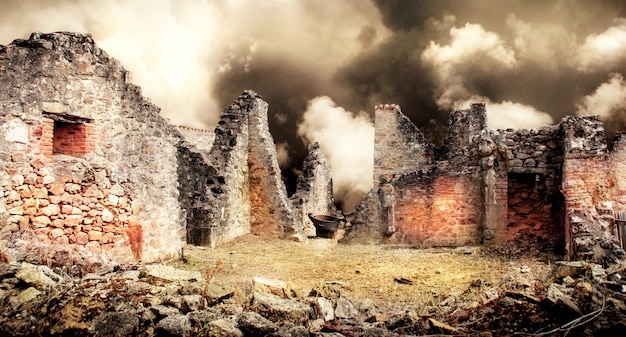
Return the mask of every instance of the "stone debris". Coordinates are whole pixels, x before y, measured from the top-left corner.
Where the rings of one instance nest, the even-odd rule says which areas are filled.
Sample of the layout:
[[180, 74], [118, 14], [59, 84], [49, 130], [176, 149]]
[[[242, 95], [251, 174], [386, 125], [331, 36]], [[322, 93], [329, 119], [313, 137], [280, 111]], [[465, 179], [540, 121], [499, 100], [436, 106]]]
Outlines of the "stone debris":
[[[606, 281], [625, 286], [626, 268], [614, 266], [605, 270], [605, 278], [593, 278], [583, 272], [551, 277], [540, 285], [526, 287], [526, 278], [533, 270], [514, 271], [497, 285], [477, 280], [465, 291], [484, 295], [480, 301], [466, 301], [462, 293], [440, 295], [444, 299], [438, 306], [379, 309], [369, 300], [353, 300], [345, 295], [341, 285], [321, 284], [308, 292], [309, 296], [301, 298], [287, 298], [269, 293], [255, 292], [261, 288], [240, 289], [245, 296], [224, 296], [217, 300], [210, 301], [202, 295], [204, 279], [195, 280], [190, 276], [167, 281], [150, 276], [144, 270], [168, 270], [174, 274], [183, 274], [188, 272], [160, 265], [130, 265], [99, 273], [93, 273], [81, 278], [58, 276], [54, 290], [43, 283], [37, 283], [41, 290], [14, 276], [32, 272], [33, 266], [27, 263], [15, 264], [0, 263], [0, 334], [4, 336], [57, 335], [90, 336], [151, 336], [155, 335], [231, 337], [248, 336], [408, 336], [450, 334], [460, 336], [480, 335], [487, 336], [503, 336], [541, 332], [570, 333], [577, 336], [622, 335], [626, 328], [623, 320], [626, 310], [624, 291], [605, 288]], [[555, 264], [553, 275], [558, 275], [569, 262]], [[271, 280], [276, 284], [287, 281]]]

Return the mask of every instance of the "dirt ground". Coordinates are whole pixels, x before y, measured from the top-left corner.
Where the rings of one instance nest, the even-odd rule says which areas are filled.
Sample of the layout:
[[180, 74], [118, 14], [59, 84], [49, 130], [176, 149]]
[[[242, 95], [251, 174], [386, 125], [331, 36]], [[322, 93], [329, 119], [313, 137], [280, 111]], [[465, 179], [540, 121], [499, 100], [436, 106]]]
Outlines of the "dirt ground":
[[[251, 287], [253, 277], [262, 277], [291, 282], [295, 288], [305, 295], [313, 288], [329, 282], [338, 285], [342, 293], [354, 299], [371, 299], [381, 308], [400, 308], [404, 306], [437, 306], [451, 297], [460, 298], [464, 301], [482, 301], [488, 297], [490, 287], [496, 292], [504, 282], [524, 282], [530, 286], [540, 285], [551, 268], [549, 262], [526, 258], [507, 258], [476, 247], [417, 249], [379, 245], [339, 244], [331, 239], [314, 238], [305, 243], [282, 240], [269, 240], [252, 235], [248, 235], [216, 248], [210, 248], [189, 246], [184, 251], [185, 262], [178, 260], [169, 262], [175, 267], [206, 272], [208, 267], [212, 272], [219, 263], [222, 269], [214, 273], [213, 281], [232, 285], [248, 291]], [[477, 288], [481, 291], [471, 291]]]

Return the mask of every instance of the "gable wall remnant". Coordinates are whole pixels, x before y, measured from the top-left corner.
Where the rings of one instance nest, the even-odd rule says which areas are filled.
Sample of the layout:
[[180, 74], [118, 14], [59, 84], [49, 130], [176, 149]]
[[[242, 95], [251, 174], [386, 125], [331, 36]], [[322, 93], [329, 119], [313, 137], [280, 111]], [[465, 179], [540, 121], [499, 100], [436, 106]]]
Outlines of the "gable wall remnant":
[[77, 252], [90, 253], [123, 262], [136, 259], [153, 260], [176, 255], [181, 246], [184, 225], [180, 218], [175, 156], [177, 144], [182, 140], [179, 133], [159, 115], [159, 109], [141, 96], [140, 89], [126, 81], [128, 74], [119, 63], [97, 47], [89, 35], [66, 33], [41, 34], [33, 33], [28, 40], [18, 40], [0, 49], [0, 115], [5, 122], [0, 131], [0, 155], [2, 192], [0, 202], [6, 210], [0, 231], [3, 240], [9, 240], [8, 248], [17, 256], [28, 253], [33, 243], [62, 247], [69, 246]]

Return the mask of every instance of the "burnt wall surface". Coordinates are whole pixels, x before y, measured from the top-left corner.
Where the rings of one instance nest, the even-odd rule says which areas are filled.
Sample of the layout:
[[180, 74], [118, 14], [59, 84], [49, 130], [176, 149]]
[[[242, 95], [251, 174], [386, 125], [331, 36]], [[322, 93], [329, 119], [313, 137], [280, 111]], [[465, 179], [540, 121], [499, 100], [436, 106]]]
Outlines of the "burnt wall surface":
[[[184, 226], [178, 202], [178, 191], [176, 154], [181, 135], [159, 115], [159, 109], [143, 97], [138, 87], [128, 83], [129, 74], [121, 65], [98, 47], [89, 35], [66, 33], [41, 34], [35, 33], [27, 40], [16, 40], [8, 46], [0, 46], [0, 116], [4, 123], [0, 131], [0, 217], [0, 236], [7, 250], [17, 257], [27, 254], [37, 244], [89, 253], [122, 262], [136, 259], [153, 260], [177, 254], [183, 242]], [[61, 151], [54, 151], [54, 143], [68, 125], [74, 129], [90, 129], [83, 136], [83, 143], [77, 137]]]

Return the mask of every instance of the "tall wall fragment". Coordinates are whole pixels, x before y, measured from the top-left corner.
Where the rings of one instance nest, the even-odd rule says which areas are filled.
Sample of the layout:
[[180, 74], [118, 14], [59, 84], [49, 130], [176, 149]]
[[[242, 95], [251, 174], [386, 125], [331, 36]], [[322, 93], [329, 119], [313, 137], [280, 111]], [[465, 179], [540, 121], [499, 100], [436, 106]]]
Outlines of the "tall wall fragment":
[[407, 172], [412, 172], [417, 168], [432, 164], [432, 146], [426, 139], [418, 128], [401, 112], [400, 106], [393, 104], [380, 105], [375, 107], [375, 133], [374, 156], [374, 171], [373, 175], [374, 186], [378, 185], [379, 178], [384, 175], [388, 175], [401, 174]]
[[290, 237], [299, 241], [306, 240], [302, 228], [293, 213], [292, 206], [287, 195], [286, 188], [281, 176], [281, 170], [278, 163], [275, 143], [269, 129], [267, 111], [268, 113], [268, 104], [261, 97], [253, 91], [248, 90], [240, 97], [241, 107], [247, 111], [249, 119], [249, 144], [248, 159], [250, 186], [250, 199], [252, 211], [251, 228], [252, 233], [282, 237]]
[[308, 154], [304, 161], [303, 168], [303, 173], [298, 179], [296, 191], [290, 198], [292, 202], [295, 216], [297, 220], [303, 228], [304, 234], [308, 237], [316, 237], [316, 229], [312, 222], [308, 217], [308, 213], [317, 214], [334, 214], [336, 210], [334, 205], [333, 194], [332, 179], [330, 171], [326, 164], [326, 160], [319, 143], [316, 142], [308, 146]]
[[565, 241], [568, 254], [571, 258], [608, 262], [624, 254], [611, 228], [614, 222], [614, 176], [611, 172], [612, 167], [605, 136], [603, 124], [598, 116], [580, 117], [568, 116], [562, 120], [560, 124], [563, 129], [564, 158], [562, 190], [564, 196], [566, 213], [565, 224]]

